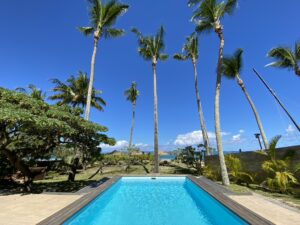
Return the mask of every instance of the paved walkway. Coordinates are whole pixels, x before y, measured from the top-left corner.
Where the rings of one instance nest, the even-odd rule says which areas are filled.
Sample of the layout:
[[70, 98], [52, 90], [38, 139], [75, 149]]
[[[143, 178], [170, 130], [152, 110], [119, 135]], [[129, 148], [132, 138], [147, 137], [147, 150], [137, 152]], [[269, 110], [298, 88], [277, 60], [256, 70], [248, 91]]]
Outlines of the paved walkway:
[[278, 225], [300, 225], [300, 210], [289, 206], [277, 200], [271, 199], [270, 198], [253, 193], [252, 195], [233, 195], [227, 194], [230, 198], [234, 200], [261, 216]]
[[77, 195], [41, 194], [31, 194], [27, 195], [14, 195], [0, 196], [0, 225], [33, 225], [37, 223], [63, 208], [71, 203], [81, 197], [81, 195]]

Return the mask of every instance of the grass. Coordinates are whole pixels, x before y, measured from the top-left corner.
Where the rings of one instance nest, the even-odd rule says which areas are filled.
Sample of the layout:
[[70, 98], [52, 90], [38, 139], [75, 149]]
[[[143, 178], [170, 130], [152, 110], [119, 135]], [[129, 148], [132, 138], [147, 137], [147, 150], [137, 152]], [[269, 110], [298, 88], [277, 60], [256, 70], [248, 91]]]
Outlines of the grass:
[[271, 192], [263, 190], [259, 185], [253, 184], [252, 184], [248, 187], [232, 183], [228, 188], [232, 191], [236, 193], [244, 194], [246, 193], [253, 192], [270, 198], [279, 200], [291, 206], [296, 207], [300, 209], [300, 188], [298, 187], [293, 188], [292, 190], [293, 194], [286, 194]]
[[[147, 174], [142, 166], [136, 165], [132, 165], [126, 172], [123, 166], [114, 166], [104, 167], [102, 175], [99, 173], [91, 179], [87, 179], [93, 174], [94, 174], [98, 167], [94, 167], [83, 170], [79, 170], [75, 178], [75, 182], [71, 182], [67, 181], [68, 175], [66, 174], [60, 174], [56, 172], [52, 171], [47, 173], [46, 179], [38, 181], [35, 181], [33, 187], [35, 192], [39, 193], [44, 191], [51, 192], [75, 192], [88, 185], [104, 178], [111, 177], [117, 175], [145, 175]], [[173, 163], [169, 166], [160, 166], [160, 174], [170, 174], [168, 175], [177, 174], [191, 174], [195, 173], [184, 165], [185, 164], [178, 163]], [[147, 164], [147, 169], [151, 172], [151, 166]]]

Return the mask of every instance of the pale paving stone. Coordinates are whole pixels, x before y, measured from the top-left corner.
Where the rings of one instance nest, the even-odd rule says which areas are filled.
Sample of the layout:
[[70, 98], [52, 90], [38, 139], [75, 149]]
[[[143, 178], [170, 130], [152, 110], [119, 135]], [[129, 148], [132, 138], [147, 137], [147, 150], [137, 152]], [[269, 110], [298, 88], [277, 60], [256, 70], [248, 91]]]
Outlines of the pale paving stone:
[[289, 206], [277, 200], [272, 199], [267, 197], [252, 193], [252, 195], [233, 195], [227, 194], [227, 196], [256, 213], [261, 216], [278, 225], [300, 225], [300, 210]]
[[66, 195], [44, 194], [31, 194], [27, 195], [14, 195], [0, 196], [0, 225], [33, 225], [53, 214], [59, 210], [65, 207], [82, 196], [83, 195]]

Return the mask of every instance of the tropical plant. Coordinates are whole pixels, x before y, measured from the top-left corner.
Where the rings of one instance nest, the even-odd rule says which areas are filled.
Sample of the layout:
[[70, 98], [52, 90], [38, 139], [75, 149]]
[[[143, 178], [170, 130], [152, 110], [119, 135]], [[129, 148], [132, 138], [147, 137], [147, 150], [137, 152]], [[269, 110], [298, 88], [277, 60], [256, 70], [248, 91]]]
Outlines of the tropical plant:
[[229, 0], [220, 2], [220, 3], [216, 0], [191, 0], [189, 3], [190, 6], [196, 6], [192, 19], [196, 22], [196, 30], [198, 33], [209, 32], [213, 29], [218, 36], [220, 41], [218, 58], [217, 71], [217, 76], [215, 96], [215, 105], [214, 103], [215, 111], [215, 127], [217, 147], [219, 155], [222, 179], [222, 182], [225, 186], [230, 184], [227, 170], [224, 157], [222, 142], [222, 138], [220, 120], [220, 93], [222, 73], [223, 56], [223, 52], [225, 41], [224, 39], [223, 28], [221, 21], [226, 14], [232, 14], [237, 4], [237, 0]]
[[[77, 78], [72, 75], [65, 84], [58, 79], [52, 79], [52, 83], [57, 85], [51, 90], [56, 93], [49, 97], [49, 99], [54, 100], [58, 100], [57, 105], [69, 105], [73, 107], [79, 107], [83, 108], [86, 106], [87, 92], [88, 88], [89, 80], [86, 73], [79, 71]], [[98, 110], [103, 111], [103, 107], [107, 104], [99, 95], [103, 92], [94, 88], [92, 90], [92, 96], [91, 105]]]
[[116, 142], [104, 134], [108, 130], [106, 127], [87, 121], [80, 117], [82, 110], [78, 108], [72, 108], [65, 106], [50, 105], [45, 102], [33, 98], [25, 94], [0, 88], [0, 154], [4, 154], [12, 166], [23, 174], [25, 178], [25, 185], [29, 187], [33, 179], [33, 175], [29, 168], [29, 161], [44, 158], [54, 153], [57, 148], [64, 146], [65, 148], [80, 152], [99, 153], [99, 146], [102, 142], [112, 145]]
[[95, 73], [95, 66], [97, 50], [99, 41], [102, 37], [107, 38], [114, 38], [122, 36], [124, 33], [124, 29], [117, 29], [113, 27], [119, 17], [125, 13], [129, 7], [129, 6], [118, 2], [118, 0], [110, 0], [106, 2], [102, 2], [101, 0], [89, 0], [90, 6], [89, 5], [90, 22], [90, 26], [86, 27], [79, 27], [79, 31], [86, 35], [86, 36], [93, 35], [94, 39], [94, 47], [91, 62], [90, 78], [89, 83], [86, 104], [85, 119], [88, 120], [90, 119], [90, 112], [92, 101], [92, 97], [94, 81]]
[[137, 84], [136, 82], [132, 82], [131, 87], [125, 91], [125, 93], [126, 99], [132, 103], [132, 123], [130, 133], [129, 147], [130, 149], [132, 145], [133, 135], [135, 121], [135, 117], [136, 105], [137, 99], [139, 95], [139, 90], [137, 88]]
[[154, 172], [159, 174], [159, 166], [158, 143], [158, 110], [157, 83], [157, 79], [156, 72], [157, 64], [159, 60], [164, 61], [168, 59], [168, 55], [163, 53], [165, 48], [164, 37], [164, 28], [161, 26], [156, 35], [152, 36], [145, 36], [139, 31], [135, 28], [132, 29], [132, 32], [136, 34], [138, 39], [138, 47], [139, 45], [138, 51], [141, 56], [147, 61], [151, 61], [152, 63], [153, 76], [154, 88], [154, 165]]
[[40, 100], [44, 101], [46, 97], [46, 93], [43, 93], [43, 91], [39, 89], [34, 85], [33, 84], [29, 84], [27, 89], [25, 88], [20, 88], [22, 87], [16, 88], [16, 91], [27, 94], [34, 98], [38, 100]]
[[268, 175], [267, 179], [262, 183], [262, 185], [266, 185], [270, 190], [275, 191], [279, 191], [283, 193], [284, 193], [288, 192], [291, 185], [296, 184], [298, 183], [296, 178], [295, 178], [293, 173], [290, 169], [289, 161], [287, 160], [281, 160], [277, 159], [276, 152], [276, 147], [281, 137], [282, 136], [275, 136], [272, 140], [271, 138], [269, 149], [266, 151], [258, 151], [259, 154], [262, 154], [267, 156], [268, 160], [264, 161], [262, 165], [262, 168]]
[[300, 68], [299, 64], [300, 60], [300, 43], [299, 41], [295, 43], [294, 49], [293, 49], [289, 47], [282, 47], [282, 46], [271, 49], [268, 53], [268, 57], [273, 58], [275, 61], [266, 66], [270, 66], [280, 68], [286, 68], [290, 70], [293, 70], [296, 75], [300, 76]]
[[194, 84], [196, 96], [198, 112], [199, 117], [200, 121], [200, 126], [202, 131], [202, 135], [207, 154], [209, 155], [212, 153], [210, 152], [209, 139], [207, 133], [206, 126], [203, 113], [198, 86], [198, 81], [197, 64], [196, 66], [199, 56], [199, 52], [198, 47], [199, 49], [198, 42], [198, 37], [194, 34], [193, 34], [187, 38], [185, 43], [182, 49], [182, 53], [174, 55], [174, 59], [179, 60], [191, 60], [194, 70]]
[[254, 180], [252, 176], [248, 173], [243, 171], [243, 167], [241, 161], [238, 157], [231, 155], [226, 155], [225, 157], [227, 168], [228, 166], [229, 174], [230, 178], [231, 176], [232, 181], [238, 184], [245, 183], [246, 183], [248, 187], [250, 183], [254, 182]]
[[255, 117], [258, 126], [260, 131], [265, 148], [266, 149], [268, 149], [268, 142], [262, 123], [258, 112], [253, 101], [250, 96], [245, 86], [244, 82], [241, 78], [241, 73], [243, 65], [243, 57], [242, 59], [243, 50], [241, 49], [237, 49], [233, 55], [224, 57], [223, 62], [223, 73], [227, 78], [236, 80], [238, 85], [240, 86], [245, 96], [251, 107]]

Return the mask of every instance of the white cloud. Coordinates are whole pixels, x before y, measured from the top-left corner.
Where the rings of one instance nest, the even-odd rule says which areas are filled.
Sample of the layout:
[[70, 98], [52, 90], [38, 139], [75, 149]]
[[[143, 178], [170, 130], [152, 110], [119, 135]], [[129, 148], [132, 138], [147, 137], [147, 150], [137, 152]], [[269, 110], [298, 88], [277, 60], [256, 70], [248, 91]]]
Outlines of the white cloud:
[[239, 133], [244, 133], [246, 131], [242, 129], [241, 130], [240, 128]]
[[235, 142], [240, 142], [241, 140], [241, 134], [237, 134], [232, 136], [232, 141]]
[[289, 134], [293, 133], [295, 130], [295, 128], [291, 125], [290, 124], [286, 130], [286, 133]]
[[[111, 146], [106, 144], [102, 144], [99, 146], [103, 149], [111, 150], [109, 149], [118, 150], [123, 149], [128, 147], [129, 146], [129, 142], [125, 140], [119, 140], [119, 142], [118, 140], [114, 146]], [[148, 147], [148, 144], [140, 143], [135, 143], [137, 144], [133, 144], [137, 147], [141, 148]]]
[[129, 145], [128, 141], [124, 140], [119, 140], [119, 142], [118, 140], [114, 146], [112, 146], [105, 144], [101, 144], [100, 147], [104, 149], [121, 149], [125, 147], [128, 147], [128, 143]]
[[[198, 131], [193, 131], [185, 134], [181, 134], [177, 136], [176, 140], [174, 141], [174, 145], [192, 145], [199, 144], [203, 142], [202, 131], [200, 130], [196, 130]], [[213, 139], [216, 137], [214, 132], [208, 132], [208, 137], [209, 139]], [[230, 133], [224, 132], [222, 132], [222, 136], [227, 135]]]

